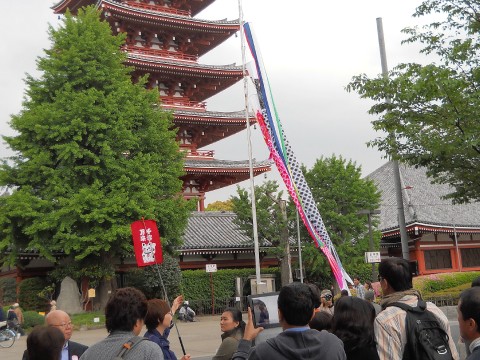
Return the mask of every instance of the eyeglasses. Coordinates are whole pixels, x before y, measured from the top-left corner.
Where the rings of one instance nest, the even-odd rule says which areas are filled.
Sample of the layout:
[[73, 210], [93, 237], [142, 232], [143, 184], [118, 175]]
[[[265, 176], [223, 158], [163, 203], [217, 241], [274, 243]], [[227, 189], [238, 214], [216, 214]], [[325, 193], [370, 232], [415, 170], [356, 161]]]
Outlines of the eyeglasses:
[[332, 295], [327, 294], [327, 295], [322, 296], [326, 301], [330, 301], [332, 299]]
[[67, 323], [55, 324], [57, 325], [50, 325], [52, 326], [65, 328], [72, 327], [72, 323], [71, 321]]
[[383, 279], [383, 278], [379, 273], [377, 277], [377, 278], [380, 283]]

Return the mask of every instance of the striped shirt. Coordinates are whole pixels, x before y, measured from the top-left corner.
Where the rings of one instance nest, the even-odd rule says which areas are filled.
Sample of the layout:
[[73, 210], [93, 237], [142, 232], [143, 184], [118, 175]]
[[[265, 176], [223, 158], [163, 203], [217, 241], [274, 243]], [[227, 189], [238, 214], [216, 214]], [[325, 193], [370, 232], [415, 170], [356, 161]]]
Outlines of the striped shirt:
[[[374, 326], [375, 336], [377, 344], [377, 349], [380, 360], [402, 360], [404, 349], [407, 341], [406, 328], [406, 312], [398, 307], [391, 306], [379, 313], [375, 319]], [[431, 302], [427, 302], [427, 309], [434, 314], [438, 321], [441, 328], [448, 334], [450, 347], [454, 360], [459, 359], [455, 344], [452, 337], [448, 320], [443, 311]], [[413, 295], [406, 295], [398, 301], [411, 306], [417, 306], [418, 298]]]

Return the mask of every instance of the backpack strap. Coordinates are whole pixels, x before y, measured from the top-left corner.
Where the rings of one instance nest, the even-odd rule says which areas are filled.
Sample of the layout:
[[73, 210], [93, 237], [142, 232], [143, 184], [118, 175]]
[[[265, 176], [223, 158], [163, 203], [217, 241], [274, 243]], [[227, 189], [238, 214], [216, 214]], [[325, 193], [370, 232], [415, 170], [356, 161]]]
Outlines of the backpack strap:
[[404, 303], [399, 302], [395, 302], [387, 305], [387, 307], [388, 307], [392, 306], [397, 307], [407, 312], [409, 311], [414, 312], [421, 312], [419, 313], [426, 311], [426, 301], [422, 300], [419, 299], [416, 307], [410, 306]]
[[143, 337], [137, 336], [133, 336], [135, 337], [130, 338], [127, 342], [123, 344], [121, 349], [118, 353], [114, 359], [115, 360], [119, 360], [124, 358], [125, 353], [132, 349], [142, 341], [147, 339]]

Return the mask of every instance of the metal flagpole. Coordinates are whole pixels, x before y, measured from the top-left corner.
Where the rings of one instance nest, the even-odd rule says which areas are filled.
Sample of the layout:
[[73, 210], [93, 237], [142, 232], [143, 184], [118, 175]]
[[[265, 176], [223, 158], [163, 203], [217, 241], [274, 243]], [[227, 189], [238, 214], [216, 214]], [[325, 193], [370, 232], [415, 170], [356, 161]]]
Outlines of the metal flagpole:
[[[155, 265], [160, 282], [162, 289], [164, 293], [165, 299], [165, 300], [171, 310], [171, 306], [165, 286], [164, 285], [160, 270], [154, 253]], [[182, 350], [184, 355], [186, 355], [186, 353], [183, 342], [178, 329], [176, 322], [173, 322], [177, 333]], [[145, 230], [146, 232], [146, 227], [145, 222], [143, 217], [141, 218]], [[150, 245], [151, 244], [151, 240], [148, 240]], [[172, 322], [173, 320], [173, 315], [172, 317]]]
[[304, 281], [303, 267], [302, 256], [301, 242], [300, 235], [299, 217], [298, 208], [296, 212], [297, 230], [298, 248], [299, 258], [300, 278], [301, 283], [305, 282]]
[[252, 220], [253, 230], [254, 246], [255, 260], [256, 280], [257, 294], [260, 293], [261, 278], [260, 269], [259, 243], [258, 238], [258, 230], [256, 212], [255, 190], [253, 169], [252, 152], [251, 133], [249, 113], [248, 94], [248, 80], [246, 72], [245, 40], [243, 34], [243, 23], [244, 25], [243, 17], [242, 0], [238, 0], [239, 14], [239, 23], [241, 43], [242, 65], [245, 105], [245, 116], [247, 127], [248, 158], [249, 162], [250, 187], [251, 193]]
[[[409, 261], [408, 236], [406, 230], [404, 210], [399, 167], [399, 163], [398, 160], [393, 160], [394, 179], [396, 195], [398, 218], [399, 227], [401, 239], [401, 244], [403, 259]], [[376, 18], [377, 25], [377, 29], [380, 52], [382, 70], [382, 74], [385, 78], [388, 76], [388, 70], [385, 47], [383, 28], [382, 18]], [[389, 103], [391, 102], [391, 98], [386, 98], [386, 102]], [[394, 134], [390, 134], [391, 137]]]

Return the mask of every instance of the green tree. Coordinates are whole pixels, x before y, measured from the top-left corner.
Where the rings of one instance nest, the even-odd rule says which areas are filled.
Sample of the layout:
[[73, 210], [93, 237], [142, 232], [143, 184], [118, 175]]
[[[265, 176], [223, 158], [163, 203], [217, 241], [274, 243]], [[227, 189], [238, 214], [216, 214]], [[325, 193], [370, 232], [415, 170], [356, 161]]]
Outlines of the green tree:
[[[361, 178], [361, 168], [351, 161], [347, 161], [341, 157], [333, 156], [329, 158], [321, 158], [317, 160], [311, 169], [302, 169], [329, 235], [346, 270], [352, 276], [356, 274], [370, 278], [371, 266], [364, 263], [364, 252], [369, 251], [368, 217], [364, 215], [358, 215], [359, 210], [365, 209], [372, 210], [378, 209], [381, 196], [372, 180]], [[308, 278], [313, 281], [318, 281], [330, 276], [330, 270], [327, 260], [313, 244], [305, 229], [302, 229], [302, 237], [306, 243], [303, 255], [303, 259]], [[376, 230], [374, 236], [377, 247], [381, 234]]]
[[53, 46], [36, 62], [41, 74], [37, 79], [28, 75], [26, 79], [27, 89], [21, 112], [11, 118], [11, 125], [18, 135], [3, 138], [17, 154], [4, 162], [0, 169], [0, 183], [15, 189], [11, 195], [1, 198], [0, 228], [1, 232], [0, 252], [11, 249], [10, 256], [1, 258], [2, 263], [15, 261], [18, 248], [33, 248], [49, 259], [55, 260], [54, 254], [65, 252], [73, 261], [99, 265], [111, 263], [112, 258], [132, 253], [130, 223], [143, 217], [156, 220], [164, 243], [174, 245], [179, 243], [189, 211], [186, 201], [179, 195], [181, 191], [182, 159], [176, 143], [171, 114], [159, 110], [159, 92], [145, 89], [145, 78], [132, 85], [130, 76], [132, 69], [124, 66], [125, 54], [119, 49], [124, 41], [125, 35], [113, 36], [108, 23], [100, 20], [99, 12], [92, 6], [79, 11], [77, 17], [67, 14], [61, 27], [48, 29]]
[[422, 46], [421, 53], [436, 57], [435, 63], [424, 65], [414, 63], [400, 64], [390, 71], [387, 77], [380, 76], [371, 78], [364, 74], [355, 76], [347, 87], [347, 91], [357, 91], [362, 98], [372, 99], [375, 103], [368, 112], [379, 117], [373, 123], [374, 129], [382, 131], [386, 134], [375, 139], [369, 143], [405, 163], [416, 166], [426, 166], [428, 175], [436, 182], [452, 185], [454, 191], [447, 196], [457, 202], [480, 201], [480, 184], [477, 177], [480, 172], [480, 64], [479, 52], [480, 48], [480, 3], [463, 0], [425, 0], [416, 10], [413, 16], [418, 18], [433, 15], [434, 21], [422, 27], [407, 28], [402, 31], [408, 36], [404, 43], [418, 43]]
[[224, 201], [216, 201], [210, 204], [206, 207], [205, 211], [232, 211], [233, 209], [233, 204], [231, 199]]
[[[269, 252], [273, 254], [279, 259], [281, 268], [282, 285], [287, 284], [291, 278], [290, 259], [288, 248], [288, 220], [285, 216], [285, 210], [282, 209], [282, 201], [283, 192], [278, 190], [278, 185], [276, 181], [267, 181], [259, 186], [255, 186], [255, 193], [257, 222], [259, 245], [269, 248]], [[233, 210], [237, 217], [234, 221], [240, 228], [243, 232], [253, 240], [253, 223], [251, 201], [251, 195], [247, 190], [237, 186], [237, 195], [230, 198], [233, 206]]]

